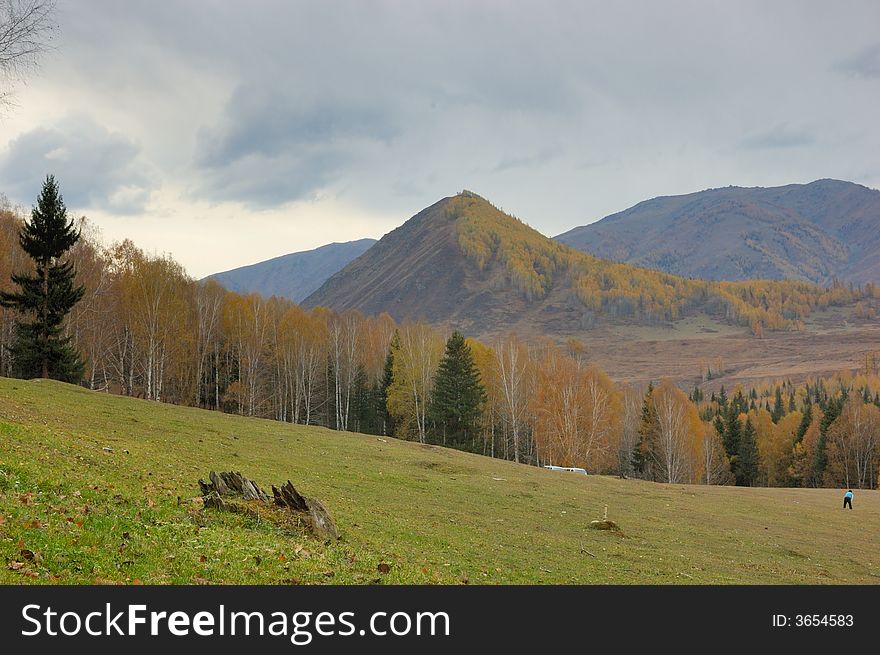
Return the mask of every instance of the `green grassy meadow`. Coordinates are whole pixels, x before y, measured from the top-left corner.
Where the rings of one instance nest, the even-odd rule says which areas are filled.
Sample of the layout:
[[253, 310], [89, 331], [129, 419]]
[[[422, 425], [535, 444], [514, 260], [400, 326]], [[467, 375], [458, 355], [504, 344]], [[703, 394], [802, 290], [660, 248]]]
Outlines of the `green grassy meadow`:
[[[877, 491], [857, 491], [854, 512], [841, 510], [842, 491], [675, 486], [555, 472], [409, 442], [278, 423], [95, 393], [58, 382], [0, 379], [0, 583], [291, 584], [444, 583], [588, 583], [702, 584], [707, 583], [872, 583], [880, 581], [880, 498]], [[201, 510], [197, 480], [213, 470], [237, 470], [266, 488], [290, 479], [302, 493], [320, 498], [334, 516], [343, 538], [332, 544], [249, 517]], [[604, 506], [623, 531], [614, 533], [591, 530], [588, 522], [602, 516]]]

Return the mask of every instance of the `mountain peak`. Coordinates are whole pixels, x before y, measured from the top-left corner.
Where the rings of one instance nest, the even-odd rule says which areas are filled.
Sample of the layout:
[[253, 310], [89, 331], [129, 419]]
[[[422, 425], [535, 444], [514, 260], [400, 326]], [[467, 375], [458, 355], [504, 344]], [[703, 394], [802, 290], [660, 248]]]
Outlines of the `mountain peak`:
[[[419, 320], [453, 326], [469, 334], [488, 334], [520, 327], [531, 333], [570, 334], [592, 327], [598, 320], [646, 324], [673, 321], [688, 312], [704, 312], [749, 325], [778, 329], [794, 328], [814, 303], [831, 302], [831, 297], [815, 286], [785, 283], [727, 283], [718, 285], [597, 258], [546, 237], [476, 194], [460, 194], [443, 199], [416, 214], [331, 278], [305, 301], [306, 307], [325, 306], [338, 311], [358, 310], [367, 314], [387, 312], [398, 321]], [[764, 304], [767, 293], [776, 298], [786, 298], [786, 308]]]
[[229, 290], [241, 293], [257, 292], [267, 296], [275, 295], [288, 298], [297, 302], [301, 301], [323, 284], [327, 279], [376, 243], [375, 239], [362, 239], [354, 241], [328, 244], [312, 250], [292, 253], [249, 265], [214, 274], [208, 277], [215, 279]]
[[585, 226], [576, 228], [556, 237], [561, 242], [596, 256], [647, 267], [678, 275], [716, 280], [743, 280], [755, 278], [801, 280], [827, 285], [837, 278], [859, 283], [880, 281], [880, 236], [875, 227], [880, 220], [880, 192], [852, 182], [826, 178], [806, 183], [775, 187], [724, 187], [683, 195], [654, 198]]

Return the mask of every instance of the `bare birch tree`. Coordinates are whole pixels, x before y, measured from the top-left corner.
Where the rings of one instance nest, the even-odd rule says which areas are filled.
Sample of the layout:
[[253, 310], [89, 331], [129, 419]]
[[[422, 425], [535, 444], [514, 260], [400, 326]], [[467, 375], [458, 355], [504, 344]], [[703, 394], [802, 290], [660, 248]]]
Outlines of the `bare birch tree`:
[[49, 48], [57, 28], [53, 18], [56, 3], [51, 0], [0, 0], [0, 106], [10, 103], [11, 95], [10, 87], [15, 80], [21, 78], [37, 66], [40, 56]]

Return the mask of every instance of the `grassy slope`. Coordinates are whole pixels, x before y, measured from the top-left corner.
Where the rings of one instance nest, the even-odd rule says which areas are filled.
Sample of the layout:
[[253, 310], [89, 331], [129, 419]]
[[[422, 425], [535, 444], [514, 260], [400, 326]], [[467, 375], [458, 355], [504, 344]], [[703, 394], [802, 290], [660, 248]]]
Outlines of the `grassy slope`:
[[[270, 422], [98, 394], [57, 383], [0, 379], [0, 562], [0, 582], [168, 582], [333, 583], [401, 582], [540, 583], [830, 583], [877, 582], [880, 576], [876, 536], [880, 527], [880, 499], [877, 492], [856, 493], [856, 511], [843, 513], [838, 490], [773, 490], [672, 486], [551, 472], [434, 447]], [[237, 469], [265, 486], [290, 478], [305, 493], [322, 499], [336, 518], [344, 539], [330, 546], [244, 517], [200, 512], [190, 500], [198, 494], [197, 479], [212, 469]], [[587, 525], [607, 503], [624, 536], [589, 530]], [[389, 575], [376, 573], [379, 561], [392, 564]]]

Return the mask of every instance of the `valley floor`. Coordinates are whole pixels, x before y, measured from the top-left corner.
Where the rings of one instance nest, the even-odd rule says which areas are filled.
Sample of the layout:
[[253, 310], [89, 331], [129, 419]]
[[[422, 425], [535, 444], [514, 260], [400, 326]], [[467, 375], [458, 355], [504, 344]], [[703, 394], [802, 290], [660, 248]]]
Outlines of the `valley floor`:
[[[723, 583], [874, 583], [880, 581], [880, 496], [877, 491], [857, 491], [854, 511], [842, 511], [842, 491], [675, 486], [554, 472], [409, 442], [243, 418], [96, 393], [54, 382], [0, 379], [0, 582], [5, 583], [508, 583]], [[265, 487], [291, 479], [303, 493], [320, 498], [335, 517], [343, 539], [330, 545], [246, 517], [202, 511], [196, 501], [199, 480], [213, 470], [239, 470]], [[601, 517], [605, 506], [622, 533], [590, 531], [589, 521]], [[390, 565], [389, 573], [377, 572], [380, 562]]]
[[763, 338], [757, 338], [747, 329], [724, 324], [706, 317], [692, 317], [666, 327], [642, 327], [620, 326], [602, 327], [580, 335], [571, 335], [585, 342], [588, 358], [595, 361], [615, 380], [645, 383], [668, 376], [687, 388], [700, 382], [701, 366], [708, 366], [717, 374], [716, 361], [721, 358], [725, 374], [713, 379], [703, 390], [714, 390], [723, 384], [729, 389], [740, 383], [787, 380], [799, 383], [809, 377], [826, 376], [863, 367], [866, 352], [880, 352], [880, 320], [850, 322], [839, 312], [832, 310], [816, 316], [802, 332], [766, 332]]

